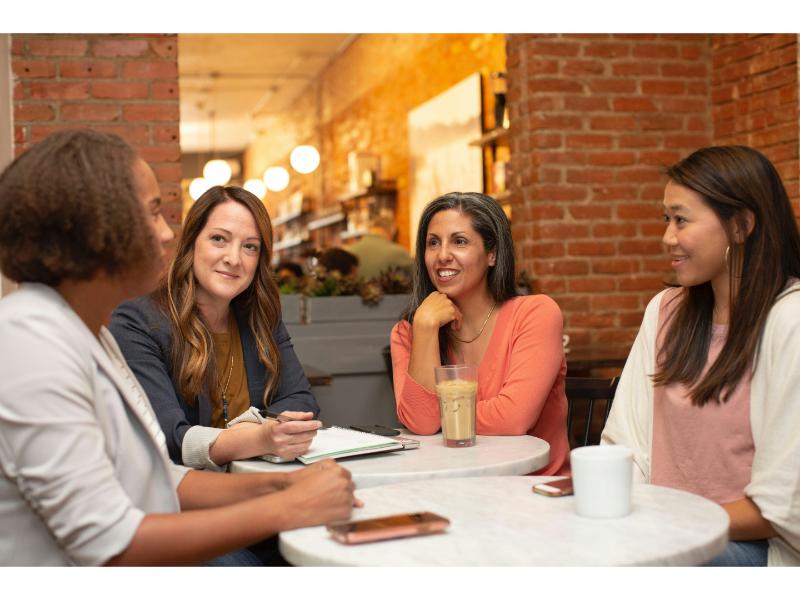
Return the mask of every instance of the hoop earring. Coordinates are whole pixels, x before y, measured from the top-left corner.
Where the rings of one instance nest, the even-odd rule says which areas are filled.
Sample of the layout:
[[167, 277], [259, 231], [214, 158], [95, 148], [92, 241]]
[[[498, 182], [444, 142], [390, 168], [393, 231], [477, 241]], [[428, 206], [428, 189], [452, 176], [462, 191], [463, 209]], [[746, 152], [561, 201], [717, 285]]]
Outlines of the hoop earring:
[[726, 248], [725, 253], [725, 259], [726, 265], [729, 265], [729, 258], [730, 250], [730, 246], [729, 244]]

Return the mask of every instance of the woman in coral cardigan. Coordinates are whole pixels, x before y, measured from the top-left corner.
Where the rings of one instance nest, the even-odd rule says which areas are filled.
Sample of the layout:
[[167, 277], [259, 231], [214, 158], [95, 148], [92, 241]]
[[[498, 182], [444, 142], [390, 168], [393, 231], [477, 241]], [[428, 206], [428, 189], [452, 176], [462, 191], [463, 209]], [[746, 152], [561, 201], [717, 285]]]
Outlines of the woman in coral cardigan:
[[424, 209], [418, 227], [414, 288], [411, 302], [402, 320], [394, 327], [390, 338], [398, 419], [416, 434], [433, 434], [440, 429], [440, 408], [435, 392], [434, 367], [449, 364], [465, 364], [477, 367], [478, 391], [476, 410], [476, 428], [478, 435], [534, 435], [550, 443], [550, 462], [541, 474], [560, 474], [568, 472], [567, 407], [564, 386], [566, 367], [562, 344], [562, 314], [553, 300], [544, 295], [518, 296], [515, 287], [515, 261], [509, 221], [496, 200], [479, 193], [449, 193], [434, 200]]

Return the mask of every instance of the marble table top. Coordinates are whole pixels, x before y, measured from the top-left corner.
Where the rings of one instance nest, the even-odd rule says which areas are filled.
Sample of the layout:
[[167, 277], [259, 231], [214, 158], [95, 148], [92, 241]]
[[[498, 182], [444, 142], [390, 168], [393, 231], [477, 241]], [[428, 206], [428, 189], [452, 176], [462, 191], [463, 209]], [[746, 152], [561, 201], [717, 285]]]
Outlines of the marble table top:
[[[406, 481], [444, 478], [507, 475], [522, 475], [533, 472], [547, 465], [549, 458], [549, 444], [541, 439], [527, 435], [517, 436], [477, 436], [476, 446], [464, 448], [445, 448], [441, 433], [430, 436], [418, 436], [403, 430], [402, 436], [419, 440], [420, 447], [415, 449], [346, 458], [337, 461], [350, 471], [358, 489]], [[296, 462], [279, 464], [271, 463], [258, 459], [231, 462], [230, 472], [282, 472], [294, 470], [303, 466]]]
[[370, 488], [359, 493], [365, 508], [354, 510], [352, 519], [361, 519], [408, 512], [430, 511], [448, 518], [451, 523], [447, 533], [347, 546], [333, 541], [324, 527], [313, 527], [280, 533], [280, 549], [285, 559], [296, 566], [490, 566], [695, 565], [704, 563], [723, 551], [727, 543], [729, 520], [726, 512], [717, 504], [694, 494], [658, 486], [638, 484], [633, 487], [633, 510], [628, 516], [614, 519], [591, 519], [578, 516], [574, 509], [574, 496], [552, 498], [533, 493], [531, 485], [558, 478], [513, 476], [415, 481]]

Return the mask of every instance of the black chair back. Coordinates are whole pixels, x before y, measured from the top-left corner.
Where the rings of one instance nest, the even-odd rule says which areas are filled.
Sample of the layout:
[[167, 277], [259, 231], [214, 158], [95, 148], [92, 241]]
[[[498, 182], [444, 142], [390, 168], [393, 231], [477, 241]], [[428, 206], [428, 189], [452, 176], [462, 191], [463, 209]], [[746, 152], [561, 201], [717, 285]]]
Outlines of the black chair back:
[[601, 434], [611, 408], [619, 378], [565, 377], [565, 391], [568, 403], [568, 413], [567, 422], [568, 436], [571, 448], [599, 444]]
[[384, 361], [386, 369], [387, 374], [393, 386], [393, 371], [392, 360], [391, 356], [390, 345], [386, 345], [382, 350], [382, 354]]

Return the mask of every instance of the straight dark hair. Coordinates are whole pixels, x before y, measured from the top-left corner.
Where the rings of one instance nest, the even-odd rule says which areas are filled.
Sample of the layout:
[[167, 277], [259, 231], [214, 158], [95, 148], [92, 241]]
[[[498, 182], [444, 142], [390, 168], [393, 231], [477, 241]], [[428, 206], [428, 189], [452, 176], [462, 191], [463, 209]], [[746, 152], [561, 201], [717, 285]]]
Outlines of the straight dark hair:
[[[728, 263], [731, 284], [729, 330], [724, 346], [704, 377], [699, 379], [706, 364], [711, 340], [714, 297], [710, 282], [688, 287], [676, 298], [680, 303], [669, 322], [664, 344], [657, 358], [657, 366], [653, 381], [655, 385], [684, 384], [689, 388], [693, 405], [702, 406], [709, 402], [725, 402], [738, 383], [755, 364], [757, 349], [769, 311], [791, 277], [800, 277], [800, 236], [794, 214], [782, 181], [774, 166], [763, 154], [748, 146], [718, 146], [700, 149], [671, 167], [666, 172], [671, 181], [696, 192], [718, 217], [726, 231], [729, 242]], [[748, 236], [737, 241], [734, 230], [747, 231], [746, 210], [754, 215], [754, 227]]]
[[[515, 258], [510, 224], [501, 206], [492, 198], [484, 194], [471, 192], [467, 193], [451, 192], [435, 199], [424, 209], [418, 225], [412, 294], [410, 302], [401, 318], [413, 323], [414, 314], [422, 303], [436, 288], [430, 278], [425, 263], [425, 256], [428, 228], [432, 219], [436, 213], [446, 210], [456, 210], [470, 217], [472, 226], [480, 236], [486, 251], [495, 253], [495, 265], [488, 268], [487, 285], [490, 294], [498, 305], [517, 295], [515, 280]], [[439, 347], [442, 364], [446, 364], [448, 350], [450, 346], [447, 325], [439, 329]]]

